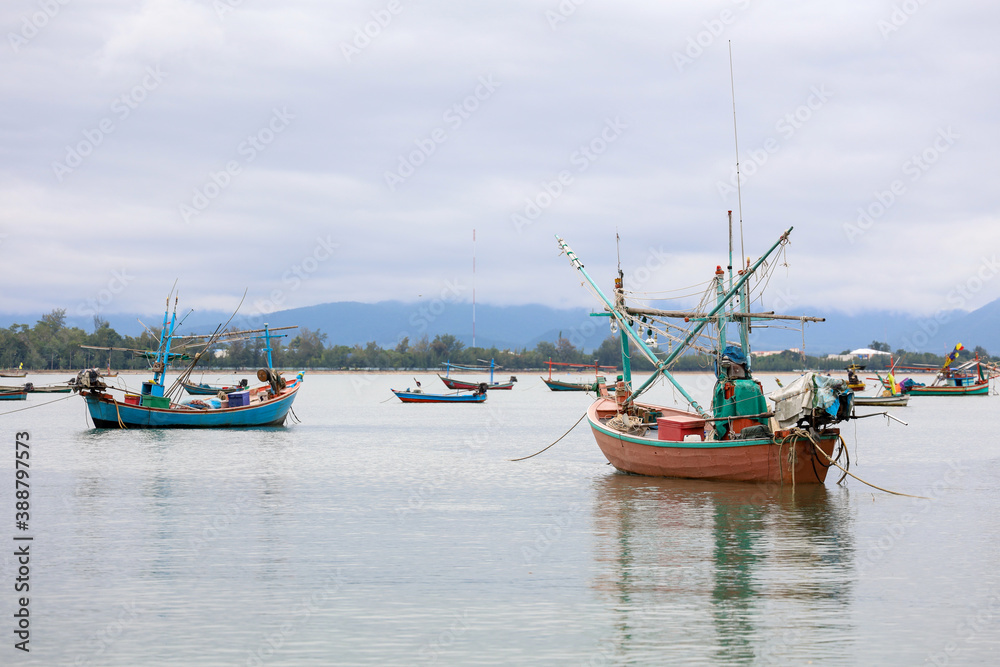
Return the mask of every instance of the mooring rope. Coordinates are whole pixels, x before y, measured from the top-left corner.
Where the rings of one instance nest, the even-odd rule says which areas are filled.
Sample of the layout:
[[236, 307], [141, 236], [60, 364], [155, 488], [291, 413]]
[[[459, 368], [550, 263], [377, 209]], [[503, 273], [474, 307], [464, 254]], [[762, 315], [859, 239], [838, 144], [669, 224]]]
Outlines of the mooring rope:
[[894, 495], [922, 499], [931, 499], [926, 497], [893, 491], [873, 484], [850, 472], [841, 466], [823, 451], [809, 432], [799, 428], [792, 428], [791, 432], [801, 436], [807, 437], [813, 445], [815, 450], [819, 452], [833, 465], [841, 469], [844, 473], [873, 488]]
[[69, 395], [43, 403], [5, 412], [0, 414], [0, 416], [11, 414], [22, 411], [44, 406], [60, 401], [69, 399], [74, 397], [74, 393]]
[[127, 428], [124, 424], [121, 418], [120, 413], [119, 404], [116, 400], [112, 398], [112, 400], [115, 404], [118, 423], [121, 429], [125, 429]]
[[[846, 458], [846, 466], [849, 470], [850, 464], [850, 459], [849, 450], [844, 439], [842, 435], [838, 435], [841, 443], [841, 452], [845, 454]], [[839, 486], [847, 476], [845, 472], [837, 482]], [[839, 461], [839, 454], [838, 459]]]
[[509, 461], [513, 462], [525, 460], [531, 458], [540, 454], [547, 450], [556, 444], [572, 431], [587, 415], [586, 411], [577, 421], [574, 425], [555, 441], [543, 449], [531, 455], [513, 459], [509, 459]]

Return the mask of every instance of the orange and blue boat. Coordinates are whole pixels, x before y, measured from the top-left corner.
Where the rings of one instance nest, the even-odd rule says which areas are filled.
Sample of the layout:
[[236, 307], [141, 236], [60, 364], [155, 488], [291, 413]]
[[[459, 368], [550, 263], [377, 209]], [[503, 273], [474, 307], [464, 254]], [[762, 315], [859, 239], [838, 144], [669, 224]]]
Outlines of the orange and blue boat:
[[22, 389], [6, 387], [4, 388], [0, 388], [0, 400], [26, 400], [28, 391], [27, 389]]
[[[597, 445], [614, 468], [626, 473], [654, 476], [767, 483], [823, 484], [829, 468], [846, 452], [836, 423], [851, 417], [853, 395], [843, 380], [809, 372], [788, 386], [765, 397], [760, 383], [752, 376], [748, 329], [752, 322], [770, 320], [823, 321], [817, 318], [749, 312], [751, 279], [767, 284], [756, 272], [772, 270], [776, 262], [766, 263], [767, 258], [788, 242], [791, 227], [754, 263], [733, 271], [731, 242], [728, 277], [719, 265], [701, 301], [710, 305], [699, 311], [671, 311], [629, 306], [624, 285], [624, 274], [619, 267], [612, 298], [605, 295], [564, 240], [556, 236], [561, 250], [603, 303], [614, 333], [620, 332], [622, 371], [612, 389], [593, 403], [586, 414]], [[707, 349], [715, 356], [715, 382], [711, 410], [704, 410], [668, 370], [680, 354], [691, 349]], [[661, 378], [666, 379], [690, 407], [683, 409], [638, 400]], [[655, 366], [652, 375], [633, 387], [631, 356], [637, 350]], [[673, 349], [658, 356], [647, 341], [654, 333], [678, 340]], [[701, 332], [711, 324], [717, 331], [717, 337]], [[770, 410], [767, 398], [775, 403]]]

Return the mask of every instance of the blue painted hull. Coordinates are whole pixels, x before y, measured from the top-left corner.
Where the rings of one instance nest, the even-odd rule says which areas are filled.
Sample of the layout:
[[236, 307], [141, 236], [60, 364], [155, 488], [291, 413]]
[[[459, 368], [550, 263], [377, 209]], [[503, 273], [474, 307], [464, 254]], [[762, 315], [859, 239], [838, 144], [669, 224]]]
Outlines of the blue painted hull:
[[248, 406], [213, 410], [163, 409], [124, 404], [104, 395], [90, 393], [82, 394], [87, 403], [90, 414], [96, 428], [147, 428], [243, 428], [282, 425], [291, 407], [300, 385], [299, 381], [292, 381], [281, 395], [269, 401]]
[[391, 390], [403, 403], [483, 403], [486, 399], [486, 394], [432, 394]]
[[0, 392], [0, 400], [26, 400], [27, 396], [27, 392]]

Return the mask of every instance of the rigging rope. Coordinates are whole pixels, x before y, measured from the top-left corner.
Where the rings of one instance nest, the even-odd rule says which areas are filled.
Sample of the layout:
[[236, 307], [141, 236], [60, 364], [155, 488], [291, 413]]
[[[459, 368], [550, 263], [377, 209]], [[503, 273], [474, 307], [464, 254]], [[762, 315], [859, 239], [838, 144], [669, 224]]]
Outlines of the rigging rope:
[[800, 428], [791, 428], [790, 433], [808, 438], [814, 446], [814, 450], [819, 452], [833, 465], [837, 467], [846, 474], [871, 487], [884, 492], [894, 495], [922, 499], [931, 499], [926, 497], [893, 491], [873, 484], [850, 472], [841, 466], [833, 459], [822, 450], [809, 432]]

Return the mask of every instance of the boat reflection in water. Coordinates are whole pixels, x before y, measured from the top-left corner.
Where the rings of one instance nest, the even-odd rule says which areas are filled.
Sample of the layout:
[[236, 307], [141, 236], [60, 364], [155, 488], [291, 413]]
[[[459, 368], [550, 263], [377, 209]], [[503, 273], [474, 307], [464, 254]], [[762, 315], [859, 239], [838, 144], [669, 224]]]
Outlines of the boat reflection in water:
[[825, 642], [827, 635], [851, 636], [850, 604], [853, 596], [854, 550], [845, 498], [821, 485], [787, 486], [713, 482], [611, 474], [596, 482], [595, 524], [597, 569], [595, 586], [616, 615], [607, 657], [615, 661], [653, 661], [686, 664], [722, 661], [728, 664], [805, 664], [821, 655], [824, 664], [850, 663], [852, 649], [846, 642]]

